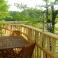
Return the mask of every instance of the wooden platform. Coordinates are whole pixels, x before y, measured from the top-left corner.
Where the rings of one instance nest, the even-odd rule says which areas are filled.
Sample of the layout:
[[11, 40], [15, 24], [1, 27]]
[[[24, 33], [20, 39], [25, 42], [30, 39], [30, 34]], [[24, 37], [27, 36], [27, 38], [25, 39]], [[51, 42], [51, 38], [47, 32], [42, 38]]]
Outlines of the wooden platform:
[[0, 37], [0, 49], [13, 48], [20, 48], [25, 46], [29, 43], [22, 37], [14, 36], [2, 36], [4, 37]]

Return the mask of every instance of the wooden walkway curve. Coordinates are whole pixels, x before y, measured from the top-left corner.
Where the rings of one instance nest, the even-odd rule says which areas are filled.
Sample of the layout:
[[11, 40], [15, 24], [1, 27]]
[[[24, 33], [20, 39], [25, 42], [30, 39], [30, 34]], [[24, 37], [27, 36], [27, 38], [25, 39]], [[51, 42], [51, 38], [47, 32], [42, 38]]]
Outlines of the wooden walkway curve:
[[[5, 34], [3, 36], [0, 37], [0, 58], [31, 58], [32, 57], [32, 54], [35, 46], [35, 43], [34, 42], [31, 42], [27, 40], [24, 37], [19, 35], [20, 33], [19, 31], [16, 30], [10, 30], [5, 28], [0, 27], [2, 31], [3, 29], [8, 31], [5, 32], [10, 31], [10, 32], [13, 32], [11, 34], [8, 35], [8, 32], [7, 35], [5, 36]], [[8, 36], [7, 35], [8, 35]]]
[[[58, 35], [47, 32], [44, 32], [38, 29], [31, 26], [20, 24], [7, 23], [3, 23], [5, 24], [2, 24], [0, 29], [2, 33], [0, 35], [3, 36], [10, 36], [8, 35], [12, 36], [10, 35], [15, 36], [21, 36], [30, 43], [36, 42], [34, 43], [36, 43], [35, 46], [32, 56], [32, 58], [58, 58]], [[27, 50], [27, 49], [26, 48], [26, 50]], [[24, 57], [24, 56], [23, 55], [23, 57]], [[26, 56], [26, 58], [27, 58], [27, 57]]]

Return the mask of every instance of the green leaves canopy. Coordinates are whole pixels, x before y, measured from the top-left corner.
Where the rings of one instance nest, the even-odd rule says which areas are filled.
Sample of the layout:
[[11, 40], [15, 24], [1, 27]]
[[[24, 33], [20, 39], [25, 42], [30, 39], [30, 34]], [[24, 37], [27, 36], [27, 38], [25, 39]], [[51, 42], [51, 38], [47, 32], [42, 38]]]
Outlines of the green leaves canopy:
[[5, 0], [0, 0], [0, 12], [4, 12], [8, 10], [7, 7], [8, 9], [8, 7]]
[[0, 0], [0, 20], [2, 20], [4, 18], [6, 18], [4, 17], [8, 15], [8, 7], [5, 0]]

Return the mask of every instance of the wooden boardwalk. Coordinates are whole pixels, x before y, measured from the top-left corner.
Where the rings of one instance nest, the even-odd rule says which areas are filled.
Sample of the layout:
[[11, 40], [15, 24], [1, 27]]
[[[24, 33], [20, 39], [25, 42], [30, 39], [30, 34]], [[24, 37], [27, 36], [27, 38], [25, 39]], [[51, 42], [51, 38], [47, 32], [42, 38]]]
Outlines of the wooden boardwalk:
[[[58, 35], [55, 34], [53, 34], [49, 32], [43, 32], [42, 30], [40, 30], [31, 26], [28, 26], [28, 25], [23, 25], [23, 24], [11, 24], [11, 23], [4, 23], [4, 24], [2, 24], [2, 26], [1, 26], [2, 28], [1, 28], [1, 31], [3, 34], [1, 34], [1, 38], [2, 36], [6, 36], [6, 37], [10, 35], [11, 36], [12, 35], [13, 36], [14, 35], [14, 36], [22, 36], [24, 38], [24, 40], [27, 40], [30, 43], [30, 42], [35, 42], [36, 44], [35, 44], [35, 47], [33, 52], [32, 58], [58, 58]], [[17, 45], [19, 41], [19, 40], [14, 40], [15, 38], [11, 40], [15, 41], [13, 42], [13, 47], [14, 47], [14, 42], [16, 42], [16, 44], [15, 45], [17, 45], [17, 46], [15, 46], [16, 47], [20, 45]], [[15, 33], [14, 31], [19, 31]], [[11, 44], [10, 44], [10, 47], [11, 47]], [[24, 46], [25, 44], [22, 44]], [[14, 32], [15, 34], [12, 33]], [[7, 40], [10, 41], [10, 40]], [[23, 41], [22, 42], [23, 43]], [[1, 46], [3, 46], [1, 45]], [[29, 48], [29, 49], [31, 49]], [[28, 58], [26, 57], [26, 58]], [[17, 35], [16, 34], [17, 34]], [[10, 38], [11, 38], [11, 37]], [[17, 39], [17, 38], [16, 38]], [[19, 38], [18, 38], [19, 39]], [[12, 41], [11, 42], [12, 42]], [[18, 42], [17, 42], [18, 41]], [[8, 43], [9, 44], [9, 43]], [[28, 45], [28, 44], [27, 44]], [[28, 51], [28, 50], [27, 50]]]

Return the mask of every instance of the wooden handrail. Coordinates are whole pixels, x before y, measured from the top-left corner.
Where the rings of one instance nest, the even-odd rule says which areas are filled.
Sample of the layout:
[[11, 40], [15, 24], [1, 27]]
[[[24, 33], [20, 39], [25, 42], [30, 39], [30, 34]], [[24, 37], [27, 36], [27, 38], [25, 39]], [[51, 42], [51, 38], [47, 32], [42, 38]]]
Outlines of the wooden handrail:
[[9, 24], [12, 25], [19, 26], [27, 28], [38, 31], [39, 32], [43, 34], [53, 38], [54, 39], [58, 39], [58, 35], [48, 32], [44, 32], [40, 29], [36, 28], [32, 26], [21, 24]]
[[[53, 38], [58, 39], [58, 35], [48, 32], [44, 32], [40, 29], [36, 28], [32, 26], [26, 25], [21, 24], [22, 27], [25, 27], [30, 29], [35, 30], [41, 33]], [[14, 25], [15, 25], [15, 24], [14, 23]]]

